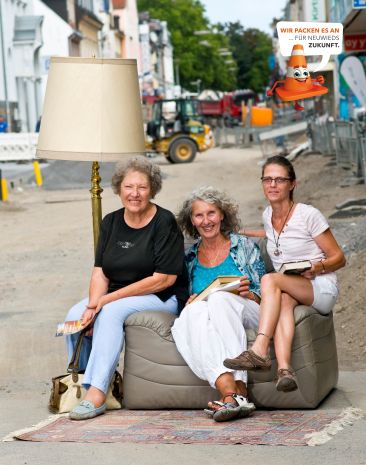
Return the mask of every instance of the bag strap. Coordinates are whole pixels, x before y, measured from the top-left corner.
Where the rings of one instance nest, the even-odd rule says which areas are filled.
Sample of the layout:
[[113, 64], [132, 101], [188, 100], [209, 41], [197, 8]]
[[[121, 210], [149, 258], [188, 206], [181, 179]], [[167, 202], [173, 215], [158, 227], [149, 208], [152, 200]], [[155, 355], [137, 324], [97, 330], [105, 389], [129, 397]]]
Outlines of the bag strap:
[[81, 349], [82, 343], [87, 329], [83, 329], [80, 333], [72, 356], [68, 366], [67, 371], [68, 373], [72, 373], [72, 377], [74, 382], [77, 382], [78, 378], [79, 368], [79, 364]]

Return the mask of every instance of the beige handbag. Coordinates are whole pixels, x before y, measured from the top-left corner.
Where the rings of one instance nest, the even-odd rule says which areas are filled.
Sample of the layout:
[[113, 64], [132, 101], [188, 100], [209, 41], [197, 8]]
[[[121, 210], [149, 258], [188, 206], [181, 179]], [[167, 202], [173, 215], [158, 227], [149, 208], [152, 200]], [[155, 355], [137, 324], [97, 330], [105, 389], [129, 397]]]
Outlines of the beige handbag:
[[[65, 413], [69, 412], [80, 403], [87, 391], [82, 386], [83, 378], [83, 374], [79, 373], [79, 361], [82, 342], [85, 334], [85, 330], [80, 333], [75, 349], [67, 370], [67, 374], [52, 378], [52, 386], [50, 398], [48, 406], [49, 410], [53, 413]], [[118, 371], [114, 372], [106, 399], [107, 410], [122, 408], [123, 396], [123, 392], [122, 377]]]

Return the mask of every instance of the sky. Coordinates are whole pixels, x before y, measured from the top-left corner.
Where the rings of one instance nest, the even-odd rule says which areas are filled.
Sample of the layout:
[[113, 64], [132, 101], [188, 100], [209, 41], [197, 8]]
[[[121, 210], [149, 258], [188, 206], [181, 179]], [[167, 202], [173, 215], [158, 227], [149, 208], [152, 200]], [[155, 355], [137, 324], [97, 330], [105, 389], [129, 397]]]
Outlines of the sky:
[[239, 20], [245, 28], [254, 27], [252, 28], [257, 28], [268, 33], [272, 32], [269, 26], [273, 17], [279, 17], [287, 1], [288, 0], [199, 0], [206, 6], [206, 15], [210, 20], [211, 23], [222, 22], [234, 22]]

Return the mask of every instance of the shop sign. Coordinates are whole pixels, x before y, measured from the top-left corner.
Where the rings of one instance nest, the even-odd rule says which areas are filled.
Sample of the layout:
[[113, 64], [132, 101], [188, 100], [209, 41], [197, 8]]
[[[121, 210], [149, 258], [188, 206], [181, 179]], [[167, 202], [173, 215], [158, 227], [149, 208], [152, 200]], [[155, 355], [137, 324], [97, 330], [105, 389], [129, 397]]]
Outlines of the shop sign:
[[366, 51], [366, 33], [358, 33], [354, 34], [344, 34], [344, 43], [345, 51], [348, 52], [353, 52]]
[[366, 9], [366, 0], [353, 0], [353, 9]]

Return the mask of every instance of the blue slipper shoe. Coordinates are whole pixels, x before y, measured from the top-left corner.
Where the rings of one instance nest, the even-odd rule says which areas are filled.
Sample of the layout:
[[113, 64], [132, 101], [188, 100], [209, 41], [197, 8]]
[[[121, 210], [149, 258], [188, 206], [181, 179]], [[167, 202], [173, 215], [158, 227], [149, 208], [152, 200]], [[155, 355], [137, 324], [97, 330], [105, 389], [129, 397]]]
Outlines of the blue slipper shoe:
[[68, 417], [73, 420], [81, 420], [90, 419], [102, 414], [106, 411], [106, 405], [105, 403], [100, 406], [96, 408], [92, 402], [84, 400], [71, 411]]

